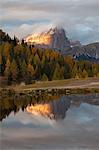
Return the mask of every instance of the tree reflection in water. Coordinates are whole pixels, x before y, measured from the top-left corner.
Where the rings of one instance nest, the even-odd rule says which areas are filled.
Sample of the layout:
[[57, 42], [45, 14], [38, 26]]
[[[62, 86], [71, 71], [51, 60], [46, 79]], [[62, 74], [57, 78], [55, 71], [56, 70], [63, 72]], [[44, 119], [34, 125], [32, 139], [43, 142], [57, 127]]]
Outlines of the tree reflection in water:
[[64, 119], [66, 115], [66, 111], [68, 111], [69, 107], [72, 105], [76, 105], [78, 108], [82, 102], [88, 103], [94, 105], [99, 105], [99, 94], [88, 94], [86, 95], [67, 95], [63, 96], [51, 95], [38, 96], [36, 95], [32, 97], [26, 96], [28, 97], [24, 97], [22, 96], [13, 98], [11, 97], [5, 98], [1, 100], [0, 101], [0, 121], [1, 121], [7, 117], [8, 117], [11, 112], [14, 112], [15, 115], [21, 108], [22, 111], [27, 110], [27, 112], [32, 113], [34, 115], [39, 114], [43, 116], [43, 117], [47, 117], [51, 119], [57, 120], [60, 119]]

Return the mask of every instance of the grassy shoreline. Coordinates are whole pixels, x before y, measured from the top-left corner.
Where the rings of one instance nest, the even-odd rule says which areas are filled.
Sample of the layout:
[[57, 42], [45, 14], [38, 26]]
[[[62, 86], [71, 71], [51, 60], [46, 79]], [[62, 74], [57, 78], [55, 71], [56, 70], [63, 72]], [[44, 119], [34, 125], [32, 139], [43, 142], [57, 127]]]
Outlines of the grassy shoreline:
[[[88, 78], [86, 79], [76, 79], [60, 80], [53, 81], [39, 82], [41, 81], [34, 83], [36, 84], [24, 85], [16, 85], [8, 86], [4, 88], [1, 88], [0, 91], [1, 95], [7, 95], [7, 93], [10, 93], [10, 95], [12, 90], [12, 93], [18, 94], [31, 95], [31, 96], [33, 95], [52, 94], [80, 94], [95, 93], [99, 93], [99, 78]], [[10, 92], [7, 92], [8, 91]]]
[[32, 90], [47, 89], [79, 89], [90, 88], [94, 88], [98, 89], [99, 87], [99, 78], [89, 78], [85, 79], [73, 79], [61, 80], [47, 81], [41, 82], [43, 81], [38, 81], [34, 84], [26, 85], [20, 85], [12, 86], [12, 88], [16, 91], [20, 91], [25, 90], [23, 91]]

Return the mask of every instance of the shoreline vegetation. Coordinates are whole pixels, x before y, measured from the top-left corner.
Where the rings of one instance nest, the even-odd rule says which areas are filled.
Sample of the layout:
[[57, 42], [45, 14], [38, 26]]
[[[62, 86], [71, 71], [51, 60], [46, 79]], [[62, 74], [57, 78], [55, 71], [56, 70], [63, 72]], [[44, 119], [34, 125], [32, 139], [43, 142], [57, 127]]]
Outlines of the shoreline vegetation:
[[21, 96], [25, 95], [24, 96], [43, 95], [48, 95], [46, 94], [55, 95], [59, 95], [76, 94], [80, 94], [95, 93], [99, 93], [99, 78], [88, 78], [86, 79], [70, 79], [64, 80], [48, 81], [37, 81], [36, 83], [32, 84], [26, 85], [23, 83], [19, 85], [14, 85], [2, 87], [0, 89], [0, 96], [1, 98], [9, 96], [18, 96], [16, 95]]
[[99, 78], [90, 78], [86, 79], [79, 79], [81, 80], [74, 79], [64, 80], [54, 81], [38, 82], [34, 84], [28, 85], [17, 85], [7, 86], [4, 88], [0, 88], [0, 108], [2, 113], [0, 115], [0, 121], [4, 121], [2, 120], [7, 117], [11, 112], [12, 111], [13, 111], [15, 115], [20, 109], [23, 111], [25, 110], [28, 105], [33, 105], [41, 103], [46, 103], [50, 102], [54, 100], [59, 100], [62, 96], [66, 95], [66, 99], [68, 102], [68, 99], [70, 103], [76, 103], [77, 105], [81, 103], [82, 101], [89, 104], [99, 105]]
[[61, 96], [65, 96], [66, 94], [68, 101], [69, 99], [72, 104], [72, 98], [74, 102], [82, 102], [82, 101], [89, 104], [89, 103], [92, 104], [99, 105], [99, 78], [90, 78], [86, 79], [78, 79], [80, 80], [74, 79], [62, 80], [54, 81], [38, 82], [33, 84], [27, 85], [16, 85], [6, 86], [2, 88], [0, 88], [0, 110], [1, 108], [0, 121], [1, 121], [8, 116], [11, 112], [12, 111], [15, 113], [17, 113], [21, 108], [23, 112], [24, 111], [28, 105], [33, 105], [41, 103], [46, 103], [50, 102], [54, 100], [59, 100]]

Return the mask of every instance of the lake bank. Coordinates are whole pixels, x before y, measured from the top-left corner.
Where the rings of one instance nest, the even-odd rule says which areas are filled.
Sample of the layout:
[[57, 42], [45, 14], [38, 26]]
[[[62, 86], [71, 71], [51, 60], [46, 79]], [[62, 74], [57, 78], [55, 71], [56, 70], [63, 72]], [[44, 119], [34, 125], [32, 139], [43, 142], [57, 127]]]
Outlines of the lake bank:
[[86, 79], [72, 79], [62, 80], [48, 81], [44, 81], [46, 82], [39, 81], [34, 84], [26, 85], [17, 85], [12, 87], [16, 92], [20, 91], [24, 91], [39, 90], [44, 90], [42, 89], [46, 90], [49, 89], [47, 90], [58, 89], [84, 89], [88, 88], [93, 89], [93, 88], [95, 89], [99, 89], [99, 78], [90, 78]]
[[99, 93], [99, 78], [90, 78], [86, 79], [78, 79], [80, 80], [75, 79], [61, 80], [54, 81], [38, 82], [34, 83], [36, 84], [24, 85], [14, 85], [3, 88], [0, 88], [0, 95], [1, 99], [4, 97], [6, 97], [10, 95], [11, 96], [29, 96], [38, 95], [40, 96], [49, 94], [52, 95], [59, 95], [76, 94], [80, 94], [95, 93]]

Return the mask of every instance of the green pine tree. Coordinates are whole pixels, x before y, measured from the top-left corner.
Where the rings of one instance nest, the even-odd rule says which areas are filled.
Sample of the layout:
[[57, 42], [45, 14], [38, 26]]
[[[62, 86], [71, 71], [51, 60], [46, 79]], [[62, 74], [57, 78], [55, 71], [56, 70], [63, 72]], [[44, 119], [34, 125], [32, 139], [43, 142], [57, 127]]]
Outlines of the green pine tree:
[[60, 80], [61, 78], [61, 71], [60, 73], [61, 69], [60, 66], [57, 62], [56, 67], [54, 71], [54, 73], [52, 79], [53, 80]]
[[48, 78], [46, 74], [44, 73], [42, 76], [41, 80], [44, 81], [48, 81]]
[[16, 81], [18, 76], [18, 68], [15, 60], [13, 58], [13, 61], [12, 61], [10, 69], [12, 76], [13, 81]]

